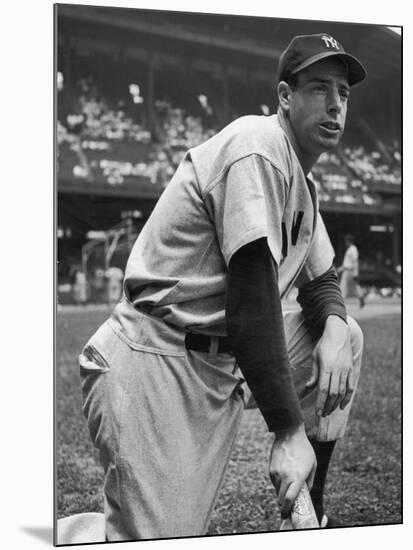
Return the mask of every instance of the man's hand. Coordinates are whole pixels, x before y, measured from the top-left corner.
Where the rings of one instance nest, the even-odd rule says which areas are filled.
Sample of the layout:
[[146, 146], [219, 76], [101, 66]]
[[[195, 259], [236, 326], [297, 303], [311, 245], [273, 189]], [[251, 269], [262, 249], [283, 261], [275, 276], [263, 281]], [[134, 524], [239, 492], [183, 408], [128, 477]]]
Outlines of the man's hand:
[[276, 435], [271, 452], [270, 461], [270, 478], [277, 492], [282, 519], [286, 519], [289, 515], [293, 504], [305, 481], [311, 490], [313, 482], [317, 463], [314, 451], [306, 435], [303, 423], [298, 428], [291, 432]]
[[349, 403], [355, 388], [353, 369], [353, 356], [352, 352], [350, 328], [340, 317], [333, 315], [327, 318], [323, 334], [315, 348], [312, 357], [312, 375], [305, 387], [313, 387], [318, 381], [318, 393], [316, 407], [316, 415], [325, 417], [332, 413], [339, 405], [342, 410]]

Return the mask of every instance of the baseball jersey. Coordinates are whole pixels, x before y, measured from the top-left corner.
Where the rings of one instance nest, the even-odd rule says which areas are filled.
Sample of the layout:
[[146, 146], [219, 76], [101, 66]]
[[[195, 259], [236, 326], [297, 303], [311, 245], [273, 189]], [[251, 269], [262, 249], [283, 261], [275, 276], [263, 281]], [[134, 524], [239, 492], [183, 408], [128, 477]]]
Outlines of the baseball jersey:
[[343, 263], [343, 268], [347, 270], [355, 277], [359, 276], [358, 248], [353, 244], [347, 248], [344, 256]]
[[117, 313], [121, 321], [122, 309], [128, 301], [142, 311], [161, 318], [168, 323], [191, 331], [220, 336], [226, 335], [225, 300], [228, 266], [232, 256], [241, 246], [266, 236], [271, 253], [279, 267], [279, 288], [281, 297], [285, 295], [297, 279], [301, 284], [324, 273], [332, 264], [334, 253], [318, 210], [316, 189], [310, 178], [306, 178], [292, 146], [280, 125], [277, 115], [269, 116], [244, 116], [231, 123], [208, 141], [189, 150], [159, 200], [133, 247], [126, 268], [124, 283], [124, 301], [117, 306]]
[[118, 284], [122, 282], [123, 277], [123, 273], [121, 269], [113, 266], [108, 268], [105, 272], [105, 276], [111, 284]]

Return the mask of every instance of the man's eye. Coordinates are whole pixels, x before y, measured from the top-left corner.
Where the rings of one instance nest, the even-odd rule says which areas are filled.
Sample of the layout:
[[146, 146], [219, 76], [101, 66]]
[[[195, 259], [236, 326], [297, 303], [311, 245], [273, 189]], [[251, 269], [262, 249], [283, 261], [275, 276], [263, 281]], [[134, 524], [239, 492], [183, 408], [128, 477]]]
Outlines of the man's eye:
[[349, 97], [349, 92], [346, 90], [342, 90], [341, 92], [340, 90], [340, 95], [342, 98], [347, 100]]

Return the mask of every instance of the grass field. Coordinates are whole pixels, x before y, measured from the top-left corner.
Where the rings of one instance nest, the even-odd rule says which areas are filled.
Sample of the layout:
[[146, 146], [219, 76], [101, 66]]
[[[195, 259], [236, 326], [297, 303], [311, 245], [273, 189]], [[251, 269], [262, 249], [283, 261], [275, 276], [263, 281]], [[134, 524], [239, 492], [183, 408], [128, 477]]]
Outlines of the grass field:
[[[363, 525], [401, 523], [401, 359], [400, 314], [359, 319], [365, 336], [365, 349], [362, 376], [346, 438], [337, 444], [329, 475], [325, 500], [327, 511], [347, 525]], [[77, 356], [83, 345], [96, 328], [108, 315], [106, 311], [86, 311], [59, 311], [57, 322], [56, 404], [57, 484], [57, 512], [59, 518], [79, 512], [102, 511], [102, 474], [95, 451], [90, 441], [81, 409]], [[209, 534], [256, 532], [277, 530], [279, 523], [274, 491], [267, 474], [269, 450], [271, 439], [258, 412], [253, 410], [245, 412], [237, 441], [209, 529]]]

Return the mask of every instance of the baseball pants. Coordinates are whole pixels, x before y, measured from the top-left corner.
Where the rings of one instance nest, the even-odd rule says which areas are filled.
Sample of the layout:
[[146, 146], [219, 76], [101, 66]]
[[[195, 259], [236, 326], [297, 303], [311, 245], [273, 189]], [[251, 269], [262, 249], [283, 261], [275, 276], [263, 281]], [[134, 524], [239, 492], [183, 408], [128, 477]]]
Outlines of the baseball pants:
[[343, 299], [354, 297], [360, 297], [360, 288], [358, 284], [357, 279], [350, 271], [344, 270], [341, 275], [340, 282], [340, 287]]
[[[86, 345], [79, 358], [84, 411], [93, 443], [97, 447], [104, 470], [104, 508], [107, 540], [112, 541], [192, 536], [205, 535], [236, 436], [243, 409], [251, 403], [248, 390], [232, 355], [217, 353], [217, 341], [213, 338], [209, 352], [198, 352], [185, 349], [183, 331], [165, 324], [162, 320], [142, 314], [123, 303], [124, 313], [121, 326], [115, 314], [99, 328]], [[351, 405], [319, 421], [315, 414], [316, 390], [308, 392], [304, 387], [311, 374], [311, 356], [315, 343], [305, 326], [301, 313], [291, 312], [284, 315], [285, 331], [292, 372], [304, 415], [307, 433], [312, 437], [325, 441], [341, 437], [344, 433]], [[348, 318], [352, 336], [355, 378], [359, 378], [363, 341], [361, 330], [353, 319]]]

